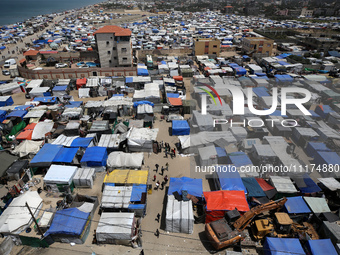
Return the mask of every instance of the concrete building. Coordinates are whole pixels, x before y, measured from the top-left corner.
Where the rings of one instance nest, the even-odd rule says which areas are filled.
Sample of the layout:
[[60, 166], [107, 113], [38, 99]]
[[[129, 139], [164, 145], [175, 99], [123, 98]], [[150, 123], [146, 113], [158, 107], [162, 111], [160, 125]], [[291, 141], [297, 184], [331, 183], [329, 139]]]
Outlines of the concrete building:
[[320, 51], [325, 51], [335, 50], [340, 44], [340, 42], [334, 39], [329, 38], [325, 37], [307, 37], [305, 38], [304, 38], [303, 42], [308, 48], [313, 49]]
[[313, 15], [313, 10], [308, 10], [307, 7], [303, 7], [305, 8], [302, 8], [300, 16], [308, 17], [312, 17]]
[[233, 10], [234, 11], [232, 6], [228, 5], [224, 7], [224, 13], [228, 15], [231, 14], [233, 14]]
[[197, 39], [194, 41], [195, 47], [195, 55], [216, 54], [214, 55], [219, 56], [220, 52], [220, 44], [221, 44], [220, 40], [216, 39]]
[[248, 54], [258, 53], [267, 54], [270, 56], [272, 55], [274, 40], [269, 39], [264, 37], [245, 37], [242, 42], [242, 52]]
[[132, 49], [131, 38], [131, 30], [122, 28], [118, 26], [109, 25], [98, 29], [95, 33], [95, 37], [98, 49], [99, 59], [102, 67], [131, 67], [133, 63]]

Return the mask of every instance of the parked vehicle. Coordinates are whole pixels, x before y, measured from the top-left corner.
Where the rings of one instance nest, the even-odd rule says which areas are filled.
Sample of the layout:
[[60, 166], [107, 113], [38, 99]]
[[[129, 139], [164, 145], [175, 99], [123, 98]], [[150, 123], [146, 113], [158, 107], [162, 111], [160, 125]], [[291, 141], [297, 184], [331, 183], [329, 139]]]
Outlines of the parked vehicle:
[[69, 66], [65, 63], [57, 63], [56, 65], [55, 63], [55, 68], [64, 68]]

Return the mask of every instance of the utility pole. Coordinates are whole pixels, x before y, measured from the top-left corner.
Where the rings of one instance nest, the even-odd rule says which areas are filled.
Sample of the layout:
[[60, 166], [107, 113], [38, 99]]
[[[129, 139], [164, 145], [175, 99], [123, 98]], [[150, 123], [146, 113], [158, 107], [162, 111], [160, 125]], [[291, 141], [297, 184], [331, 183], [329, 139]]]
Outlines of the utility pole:
[[33, 219], [33, 220], [35, 223], [37, 227], [38, 231], [43, 239], [44, 236], [43, 233], [38, 224], [37, 220], [36, 220], [34, 215], [31, 210], [27, 202], [25, 204], [29, 211]]

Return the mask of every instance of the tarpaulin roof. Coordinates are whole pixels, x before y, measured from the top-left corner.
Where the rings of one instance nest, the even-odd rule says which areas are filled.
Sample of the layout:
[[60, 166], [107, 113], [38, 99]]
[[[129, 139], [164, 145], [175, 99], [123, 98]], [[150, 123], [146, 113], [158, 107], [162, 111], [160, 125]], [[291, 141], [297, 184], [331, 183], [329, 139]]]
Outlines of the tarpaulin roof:
[[0, 96], [0, 107], [5, 106], [9, 106], [14, 104], [14, 102], [11, 96]]
[[77, 79], [76, 84], [79, 85], [85, 85], [87, 81], [87, 79], [85, 78], [81, 78], [83, 79]]
[[314, 213], [320, 213], [331, 212], [330, 208], [329, 207], [325, 198], [319, 197], [304, 197], [305, 202], [307, 203], [309, 207], [312, 211]]
[[228, 166], [227, 171], [217, 171], [217, 172], [219, 179], [220, 185], [222, 190], [233, 190], [244, 191], [246, 194], [247, 192], [247, 191], [243, 183], [239, 173], [236, 171], [234, 171], [229, 167]]
[[16, 110], [14, 111], [13, 111], [6, 116], [6, 118], [14, 117], [18, 117], [23, 118], [28, 112], [25, 110]]
[[[278, 82], [293, 82], [293, 78], [289, 75], [275, 75], [277, 83]], [[284, 62], [283, 60], [282, 62]]]
[[84, 101], [70, 101], [68, 105], [65, 105], [65, 108], [76, 108], [81, 106], [83, 102]]
[[133, 202], [140, 202], [142, 199], [142, 193], [146, 193], [147, 191], [147, 185], [143, 184], [133, 184], [131, 196], [130, 201]]
[[137, 68], [137, 75], [140, 76], [148, 76], [149, 74], [148, 70], [145, 68]]
[[339, 164], [340, 160], [340, 156], [335, 152], [329, 152], [317, 151], [317, 152], [315, 155], [314, 160], [315, 164], [322, 165], [324, 164], [329, 165], [335, 165]]
[[306, 153], [309, 157], [315, 157], [317, 151], [332, 151], [331, 149], [327, 147], [325, 143], [319, 142], [308, 142], [308, 143], [305, 149]]
[[81, 160], [81, 164], [83, 162], [87, 162], [87, 166], [105, 166], [108, 154], [107, 156], [107, 151], [105, 147], [91, 147], [87, 148]]
[[325, 255], [323, 254], [332, 255], [336, 255], [338, 254], [331, 240], [329, 239], [321, 239], [317, 240], [308, 240], [307, 245], [306, 243], [307, 248], [311, 253], [311, 255]]
[[257, 88], [253, 88], [253, 92], [259, 97], [270, 96], [267, 91], [269, 91], [264, 87], [255, 87]]
[[35, 97], [33, 101], [37, 101], [39, 102], [53, 104], [57, 103], [57, 97], [50, 96], [46, 96], [44, 97]]
[[177, 98], [169, 97], [168, 99], [170, 104], [173, 106], [181, 106], [182, 104], [182, 100], [181, 98]]
[[50, 227], [46, 233], [45, 232], [45, 236], [57, 234], [65, 235], [80, 236], [84, 229], [89, 218], [90, 214], [90, 213], [83, 212], [76, 208], [67, 208], [69, 209], [60, 210], [56, 212]]
[[204, 196], [206, 201], [206, 207], [208, 211], [221, 210], [233, 210], [237, 208], [237, 210], [242, 211], [244, 212], [249, 210], [249, 208], [245, 195], [244, 191], [227, 191], [223, 190], [225, 191], [218, 191], [204, 192]]
[[301, 176], [292, 177], [292, 178], [299, 189], [302, 193], [309, 193], [320, 192], [321, 190], [319, 186], [313, 181], [307, 173], [305, 173]]
[[59, 145], [47, 144], [45, 144], [31, 161], [30, 164], [32, 166], [47, 166], [51, 164], [56, 156], [62, 148], [64, 146]]
[[292, 252], [296, 255], [305, 255], [305, 253], [303, 249], [299, 240], [300, 239], [294, 238], [275, 238], [267, 237], [263, 246], [264, 252], [265, 255], [284, 255], [291, 254]]
[[33, 130], [31, 130], [27, 129], [29, 130], [24, 130], [17, 135], [16, 138], [18, 140], [31, 140], [32, 136]]
[[234, 152], [230, 154], [229, 153], [229, 158], [228, 163], [235, 165], [235, 167], [239, 167], [247, 165], [251, 165], [252, 163], [252, 162], [249, 158], [246, 153], [242, 152]]
[[149, 101], [143, 100], [144, 101], [140, 101], [134, 102], [133, 107], [136, 108], [137, 108], [138, 104], [139, 105], [147, 104], [152, 106], [153, 108], [154, 105], [155, 104]]
[[304, 199], [300, 196], [296, 197], [288, 197], [286, 202], [284, 206], [287, 212], [290, 213], [311, 213], [311, 212]]
[[168, 195], [172, 195], [174, 194], [172, 193], [177, 191], [181, 196], [183, 190], [186, 190], [188, 194], [193, 195], [197, 197], [202, 197], [203, 193], [202, 183], [202, 179], [193, 179], [188, 177], [174, 178], [171, 177], [170, 180], [168, 192]]
[[133, 170], [114, 170], [107, 175], [105, 175], [104, 182], [105, 183], [110, 183], [129, 184], [145, 184], [147, 183], [148, 175], [148, 171], [146, 170], [137, 170], [139, 171]]
[[72, 162], [74, 157], [75, 157], [78, 150], [78, 148], [68, 148], [65, 147], [61, 148], [53, 160], [53, 162], [66, 163], [70, 163]]
[[172, 135], [189, 135], [190, 133], [190, 127], [187, 121], [185, 120], [173, 120], [172, 123]]
[[93, 137], [87, 137], [89, 138], [83, 137], [77, 137], [79, 138], [75, 138], [72, 142], [70, 147], [78, 147], [87, 148], [90, 144], [93, 139]]
[[51, 90], [54, 91], [63, 91], [67, 90], [68, 85], [67, 87], [67, 85], [63, 86], [56, 86]]
[[170, 98], [179, 98], [179, 94], [177, 93], [167, 93], [167, 97]]
[[265, 197], [266, 195], [259, 184], [254, 177], [244, 177], [243, 176], [242, 181], [246, 188], [248, 192], [248, 197]]

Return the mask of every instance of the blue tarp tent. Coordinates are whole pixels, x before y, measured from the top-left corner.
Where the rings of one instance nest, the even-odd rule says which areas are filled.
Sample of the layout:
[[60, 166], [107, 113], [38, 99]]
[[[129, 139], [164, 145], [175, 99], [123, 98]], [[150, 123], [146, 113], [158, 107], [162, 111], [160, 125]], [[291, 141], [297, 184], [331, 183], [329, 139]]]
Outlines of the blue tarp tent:
[[89, 138], [83, 137], [79, 137], [75, 139], [72, 142], [70, 147], [75, 147], [79, 148], [77, 147], [87, 148], [90, 144], [93, 139], [92, 137], [87, 137]]
[[296, 176], [291, 178], [294, 180], [296, 185], [301, 192], [305, 194], [308, 193], [320, 192], [321, 190], [319, 186], [313, 181], [307, 173], [305, 173], [301, 176]]
[[293, 78], [289, 75], [275, 75], [276, 81], [277, 82], [286, 83], [293, 82]]
[[147, 185], [145, 184], [133, 184], [132, 191], [130, 199], [130, 202], [140, 202], [142, 199], [142, 193], [146, 193], [147, 191]]
[[148, 70], [143, 68], [137, 68], [137, 75], [140, 76], [148, 76], [149, 74]]
[[78, 148], [68, 148], [62, 147], [64, 148], [61, 148], [53, 160], [53, 163], [71, 163], [76, 155]]
[[299, 240], [300, 239], [294, 238], [275, 238], [267, 237], [264, 244], [263, 248], [264, 252], [265, 255], [285, 255], [294, 253], [294, 255], [305, 255], [305, 253], [303, 249]]
[[64, 108], [76, 108], [81, 106], [83, 102], [84, 101], [69, 101], [69, 104], [64, 106], [66, 107]]
[[31, 107], [33, 106], [27, 105], [19, 105], [21, 106], [17, 106], [13, 109], [15, 110], [19, 110], [23, 111], [27, 110]]
[[167, 97], [170, 98], [179, 98], [179, 94], [177, 93], [167, 93]]
[[52, 92], [61, 91], [66, 91], [68, 86], [66, 85], [64, 86], [55, 86], [52, 90]]
[[220, 185], [221, 190], [235, 190], [244, 191], [246, 194], [247, 192], [247, 191], [243, 183], [239, 173], [238, 174], [237, 170], [233, 171], [233, 170], [229, 164], [230, 167], [226, 166], [227, 167], [226, 171], [218, 171], [217, 174], [219, 179]]
[[255, 87], [257, 88], [253, 88], [253, 92], [259, 97], [270, 96], [268, 92], [267, 92], [268, 90], [264, 87]]
[[338, 254], [330, 239], [321, 239], [317, 240], [308, 240], [307, 244], [306, 245], [307, 248], [311, 254], [312, 255], [338, 255]]
[[175, 178], [171, 177], [170, 180], [168, 192], [168, 195], [172, 195], [172, 193], [177, 191], [181, 196], [183, 190], [186, 190], [188, 194], [198, 197], [202, 197], [203, 194], [202, 179], [194, 179], [187, 177]]
[[223, 157], [227, 157], [227, 154], [225, 149], [220, 147], [215, 147], [217, 154], [219, 158]]
[[0, 122], [2, 123], [4, 119], [5, 121], [6, 117], [7, 112], [3, 110], [0, 110]]
[[51, 165], [54, 159], [59, 152], [63, 147], [62, 145], [55, 145], [47, 143], [42, 147], [31, 161], [30, 164], [33, 167], [39, 167], [39, 166], [43, 167]]
[[13, 111], [6, 116], [7, 119], [13, 117], [20, 117], [22, 120], [23, 118], [28, 112], [29, 111], [23, 110], [16, 110], [14, 111]]
[[312, 213], [311, 212], [303, 197], [300, 196], [296, 197], [289, 197], [288, 196], [287, 201], [284, 206], [285, 211], [290, 214], [291, 214], [310, 213]]
[[329, 113], [334, 112], [334, 110], [328, 105], [318, 105], [315, 109], [315, 113], [317, 113], [321, 118], [326, 119], [326, 117], [327, 117]]
[[340, 156], [335, 152], [329, 152], [317, 151], [316, 155], [315, 153], [314, 162], [315, 164], [320, 165], [326, 164], [327, 165], [335, 165], [339, 164], [340, 160]]
[[237, 76], [238, 75], [246, 75], [247, 72], [246, 69], [245, 69], [242, 67], [236, 67], [232, 69], [236, 70], [235, 71]]
[[125, 79], [125, 83], [133, 83], [133, 77], [126, 77]]
[[69, 209], [60, 210], [56, 212], [50, 227], [46, 233], [45, 232], [45, 236], [52, 235], [65, 235], [80, 236], [85, 228], [86, 224], [89, 219], [90, 213], [83, 212], [76, 208], [67, 208]]
[[259, 184], [258, 183], [254, 177], [244, 177], [242, 178], [241, 178], [243, 183], [246, 188], [248, 192], [248, 197], [266, 197], [266, 195]]
[[136, 108], [137, 108], [138, 105], [148, 104], [152, 106], [153, 108], [154, 105], [155, 104], [149, 101], [136, 101], [138, 102], [134, 102], [133, 107]]
[[57, 99], [57, 97], [47, 96], [45, 97], [38, 97], [34, 98], [33, 102], [34, 101], [37, 101], [41, 103], [50, 104], [54, 104], [58, 102]]
[[89, 167], [106, 166], [106, 162], [108, 155], [107, 156], [107, 151], [105, 147], [91, 147], [87, 148], [81, 160], [81, 163], [84, 163]]
[[312, 157], [314, 158], [317, 152], [320, 151], [328, 151], [328, 152], [332, 151], [331, 149], [327, 147], [324, 143], [318, 142], [308, 142], [308, 143], [305, 149], [306, 154], [310, 157]]
[[317, 114], [312, 110], [307, 110], [311, 113], [311, 117], [314, 118], [320, 118], [321, 116]]
[[228, 162], [226, 163], [231, 164], [232, 164], [236, 167], [239, 167], [247, 165], [251, 165], [252, 163], [252, 162], [249, 157], [248, 157], [246, 153], [242, 152], [234, 152], [230, 154], [229, 155]]
[[187, 121], [185, 120], [173, 120], [172, 123], [172, 135], [189, 135], [190, 133], [190, 127]]
[[0, 107], [5, 106], [9, 106], [14, 104], [14, 102], [11, 96], [4, 96], [0, 97]]

